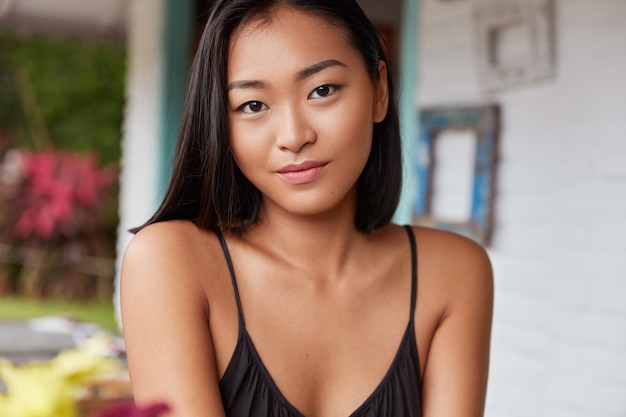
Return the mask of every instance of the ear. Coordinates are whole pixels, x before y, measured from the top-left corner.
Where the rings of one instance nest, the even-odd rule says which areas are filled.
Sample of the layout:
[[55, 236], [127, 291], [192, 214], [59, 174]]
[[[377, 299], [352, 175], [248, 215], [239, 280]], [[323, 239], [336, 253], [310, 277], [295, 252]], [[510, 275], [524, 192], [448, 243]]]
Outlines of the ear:
[[374, 96], [373, 119], [375, 123], [381, 122], [385, 117], [387, 113], [389, 103], [388, 74], [387, 65], [383, 60], [379, 60], [378, 67], [378, 79], [374, 83]]

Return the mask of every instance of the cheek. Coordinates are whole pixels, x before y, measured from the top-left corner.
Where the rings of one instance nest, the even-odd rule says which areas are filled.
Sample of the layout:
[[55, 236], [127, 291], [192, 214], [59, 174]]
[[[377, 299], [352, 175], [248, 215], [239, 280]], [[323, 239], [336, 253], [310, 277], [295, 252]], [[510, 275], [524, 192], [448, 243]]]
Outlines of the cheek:
[[361, 103], [360, 111], [353, 110], [359, 107], [347, 106], [339, 111], [332, 112], [328, 117], [325, 124], [327, 130], [325, 133], [329, 136], [335, 138], [330, 145], [342, 150], [354, 153], [359, 150], [368, 153], [371, 146], [372, 135], [373, 131], [373, 122], [370, 114]]
[[352, 135], [356, 135], [362, 137], [371, 137], [374, 122], [373, 117], [373, 93], [367, 89], [363, 89], [360, 93], [352, 96], [350, 100], [346, 102], [341, 115], [342, 121], [339, 122], [347, 132], [353, 132]]
[[240, 149], [241, 145], [238, 133], [235, 129], [231, 128], [229, 131], [229, 140], [230, 152], [233, 158], [238, 165], [240, 165], [239, 161], [242, 159], [242, 154], [241, 156]]
[[251, 163], [258, 161], [262, 154], [263, 148], [263, 143], [260, 139], [260, 135], [258, 131], [254, 131], [241, 126], [231, 126], [230, 133], [230, 142], [231, 152], [235, 160], [242, 170], [245, 171]]

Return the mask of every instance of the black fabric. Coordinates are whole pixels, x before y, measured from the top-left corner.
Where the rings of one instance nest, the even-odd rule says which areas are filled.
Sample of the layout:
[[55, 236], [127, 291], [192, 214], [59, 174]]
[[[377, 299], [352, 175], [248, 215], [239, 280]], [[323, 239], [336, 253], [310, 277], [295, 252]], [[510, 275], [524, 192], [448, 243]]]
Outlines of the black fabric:
[[[219, 238], [229, 269], [236, 299], [239, 317], [239, 335], [235, 350], [225, 373], [219, 384], [227, 417], [304, 417], [281, 393], [262, 362], [246, 329], [237, 285], [231, 259], [224, 237], [218, 232]], [[415, 238], [411, 226], [405, 226], [411, 244], [412, 280], [411, 305], [409, 321], [395, 358], [386, 375], [371, 395], [348, 417], [421, 417], [421, 379], [418, 354], [413, 320], [417, 293], [417, 259]]]

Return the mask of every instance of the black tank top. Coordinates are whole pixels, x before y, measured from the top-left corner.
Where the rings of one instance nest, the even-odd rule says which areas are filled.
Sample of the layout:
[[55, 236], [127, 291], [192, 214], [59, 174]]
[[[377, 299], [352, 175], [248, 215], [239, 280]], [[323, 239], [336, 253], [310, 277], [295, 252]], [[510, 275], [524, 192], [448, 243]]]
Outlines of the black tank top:
[[[224, 407], [227, 417], [304, 417], [281, 393], [262, 362], [246, 329], [238, 290], [231, 258], [224, 237], [217, 233], [229, 268], [238, 310], [239, 322], [239, 331], [237, 343], [233, 355], [219, 384]], [[349, 417], [421, 417], [421, 379], [417, 347], [413, 321], [415, 308], [417, 288], [417, 259], [415, 238], [411, 226], [405, 226], [411, 246], [412, 282], [410, 315], [407, 327], [395, 357], [385, 376], [373, 392]]]

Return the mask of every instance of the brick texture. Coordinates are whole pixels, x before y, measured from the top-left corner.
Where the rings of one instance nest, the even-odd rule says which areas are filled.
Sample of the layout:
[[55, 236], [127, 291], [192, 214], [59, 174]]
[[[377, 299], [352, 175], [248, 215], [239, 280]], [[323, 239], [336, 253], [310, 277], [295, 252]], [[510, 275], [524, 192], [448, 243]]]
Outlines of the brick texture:
[[502, 106], [503, 126], [500, 144], [493, 242], [489, 247], [496, 277], [496, 296], [491, 370], [486, 417], [626, 417], [626, 2], [622, 0], [555, 0], [556, 73], [553, 78], [492, 93], [480, 91], [474, 13], [480, 0], [453, 2], [422, 0], [420, 13], [419, 106], [497, 101]]

